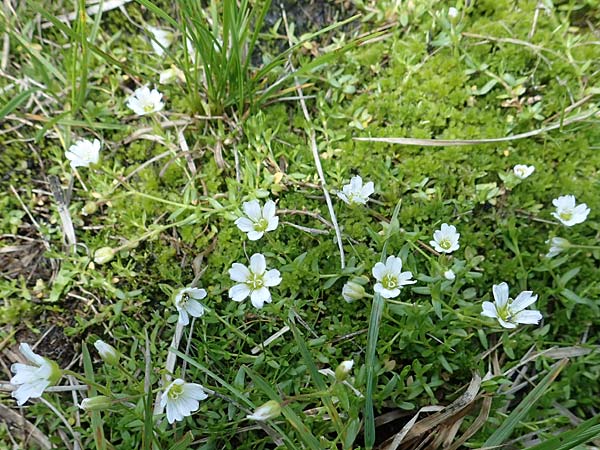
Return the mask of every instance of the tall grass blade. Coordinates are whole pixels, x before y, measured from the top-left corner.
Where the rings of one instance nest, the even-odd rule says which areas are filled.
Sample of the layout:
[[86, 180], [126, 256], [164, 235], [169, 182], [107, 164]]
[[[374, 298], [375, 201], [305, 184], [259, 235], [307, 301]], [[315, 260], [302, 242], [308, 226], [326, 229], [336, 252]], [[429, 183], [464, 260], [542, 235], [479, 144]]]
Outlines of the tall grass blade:
[[[376, 436], [374, 411], [373, 402], [373, 396], [377, 381], [376, 378], [375, 368], [377, 361], [377, 347], [378, 335], [385, 302], [379, 293], [375, 293], [370, 315], [367, 339], [366, 362], [366, 381], [365, 410], [364, 440], [366, 449], [372, 449], [374, 445]], [[387, 253], [387, 246], [389, 239], [394, 232], [394, 228], [392, 224], [396, 223], [402, 201], [399, 201], [394, 210], [386, 238], [382, 249], [381, 262], [385, 261]]]
[[540, 382], [519, 404], [506, 419], [486, 441], [484, 445], [486, 447], [501, 445], [509, 438], [516, 426], [525, 418], [527, 414], [534, 405], [544, 394], [568, 362], [566, 358], [555, 364], [547, 375]]
[[[102, 419], [99, 411], [90, 411], [91, 423], [96, 450], [107, 450], [107, 443], [105, 438]], [[84, 342], [82, 346], [82, 357], [84, 372], [87, 379], [93, 382], [95, 381], [93, 366], [87, 345]], [[92, 384], [89, 388], [88, 396], [92, 397], [97, 395], [97, 391]]]
[[583, 422], [573, 429], [556, 436], [542, 443], [529, 448], [529, 450], [569, 450], [582, 444], [587, 443], [595, 439], [600, 437], [600, 415], [597, 415]]
[[20, 93], [11, 100], [0, 109], [0, 120], [2, 119], [19, 107], [22, 103], [26, 101], [31, 95], [39, 90], [38, 88], [32, 88], [24, 91]]

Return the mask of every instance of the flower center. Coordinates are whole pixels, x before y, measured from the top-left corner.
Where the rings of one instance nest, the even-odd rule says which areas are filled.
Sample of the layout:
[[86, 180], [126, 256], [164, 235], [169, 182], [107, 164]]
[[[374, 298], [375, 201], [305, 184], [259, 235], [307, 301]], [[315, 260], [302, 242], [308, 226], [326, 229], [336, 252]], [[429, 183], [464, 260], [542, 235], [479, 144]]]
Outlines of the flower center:
[[182, 385], [174, 384], [176, 385], [172, 385], [168, 393], [168, 396], [170, 400], [177, 400], [183, 393], [183, 387]]
[[145, 105], [144, 106], [143, 108], [146, 113], [148, 113], [153, 112], [155, 107], [154, 104], [149, 103]]
[[397, 288], [398, 284], [397, 277], [392, 274], [386, 274], [382, 279], [381, 283], [385, 289], [392, 290]]
[[447, 250], [451, 248], [452, 244], [449, 239], [442, 239], [439, 243], [440, 247], [441, 247], [445, 250]]
[[254, 223], [254, 230], [258, 232], [265, 232], [268, 226], [268, 222], [266, 219], [262, 218], [260, 219]]
[[262, 274], [259, 274], [251, 273], [250, 277], [247, 279], [246, 284], [254, 290], [262, 288], [264, 285]]
[[523, 168], [519, 168], [518, 170], [517, 168], [517, 174], [522, 177], [525, 176], [525, 170]]
[[510, 298], [509, 300], [505, 306], [497, 310], [498, 317], [505, 321], [506, 322], [510, 322], [512, 318], [512, 313], [509, 307], [511, 302]]
[[189, 294], [187, 293], [183, 293], [181, 297], [180, 306], [183, 308], [185, 308], [190, 298]]
[[573, 211], [569, 210], [567, 210], [560, 213], [559, 214], [560, 218], [566, 221], [571, 220], [573, 216]]

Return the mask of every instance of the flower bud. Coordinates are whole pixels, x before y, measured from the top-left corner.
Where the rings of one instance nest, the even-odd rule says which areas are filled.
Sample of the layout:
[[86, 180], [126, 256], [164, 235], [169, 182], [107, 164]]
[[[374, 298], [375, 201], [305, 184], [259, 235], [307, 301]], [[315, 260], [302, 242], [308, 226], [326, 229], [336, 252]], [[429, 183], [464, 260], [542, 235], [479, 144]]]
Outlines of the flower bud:
[[113, 248], [109, 247], [103, 247], [95, 251], [94, 256], [94, 262], [97, 264], [104, 264], [110, 262], [113, 258], [115, 254], [115, 252]]
[[119, 365], [120, 356], [119, 352], [112, 346], [108, 344], [101, 340], [96, 340], [94, 345], [101, 357], [104, 362], [109, 365]]
[[349, 361], [344, 361], [338, 365], [338, 366], [335, 371], [335, 376], [337, 381], [341, 382], [345, 380], [347, 378], [351, 371], [354, 363], [352, 360], [347, 360]]
[[458, 10], [454, 7], [450, 7], [448, 10], [448, 18], [452, 21], [453, 21], [457, 18], [459, 14]]
[[456, 277], [455, 272], [454, 274], [453, 270], [450, 269], [444, 272], [444, 278], [445, 278], [450, 281], [453, 281]]
[[353, 280], [347, 282], [343, 287], [342, 292], [342, 296], [345, 301], [349, 303], [364, 298], [366, 293], [364, 287], [360, 284], [355, 281], [357, 280]]
[[281, 406], [278, 401], [270, 400], [259, 407], [255, 410], [253, 414], [245, 416], [247, 419], [259, 421], [264, 421], [272, 419], [278, 417], [281, 413]]
[[545, 242], [551, 246], [548, 253], [546, 255], [547, 258], [551, 258], [561, 253], [565, 250], [569, 249], [572, 245], [568, 240], [560, 237], [555, 237]]
[[160, 73], [159, 82], [161, 84], [171, 84], [177, 81], [185, 81], [185, 76], [182, 71], [178, 68], [174, 66], [170, 68], [165, 70]]
[[80, 408], [85, 411], [97, 411], [106, 409], [110, 407], [113, 403], [112, 399], [106, 396], [100, 395], [82, 400], [81, 405], [80, 403]]
[[82, 209], [81, 213], [86, 216], [93, 214], [98, 210], [98, 207], [97, 202], [93, 201], [88, 201], [84, 206]]

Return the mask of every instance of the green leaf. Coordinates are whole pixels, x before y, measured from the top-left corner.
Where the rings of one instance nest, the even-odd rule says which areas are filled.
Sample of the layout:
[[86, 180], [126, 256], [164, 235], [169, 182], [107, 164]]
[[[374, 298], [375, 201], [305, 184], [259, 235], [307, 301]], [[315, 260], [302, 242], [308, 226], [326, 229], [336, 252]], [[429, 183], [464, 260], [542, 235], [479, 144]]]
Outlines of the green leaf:
[[597, 415], [580, 424], [575, 428], [560, 434], [542, 443], [529, 448], [529, 450], [569, 450], [579, 445], [584, 444], [596, 438], [600, 437], [600, 415]]
[[0, 109], [0, 120], [7, 116], [9, 114], [13, 112], [18, 106], [29, 98], [33, 93], [38, 91], [38, 88], [31, 88], [20, 93], [16, 96]]

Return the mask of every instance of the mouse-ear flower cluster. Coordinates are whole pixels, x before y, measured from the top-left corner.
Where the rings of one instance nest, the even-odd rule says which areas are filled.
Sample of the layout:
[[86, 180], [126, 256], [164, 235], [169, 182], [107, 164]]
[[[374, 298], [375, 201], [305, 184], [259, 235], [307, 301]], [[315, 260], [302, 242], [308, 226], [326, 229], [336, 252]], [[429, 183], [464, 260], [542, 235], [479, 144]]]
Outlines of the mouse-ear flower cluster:
[[346, 203], [350, 205], [359, 204], [366, 204], [369, 198], [374, 192], [374, 184], [371, 180], [363, 185], [363, 179], [358, 175], [351, 178], [350, 183], [343, 186], [342, 191], [337, 193], [338, 197]]
[[206, 289], [194, 288], [182, 288], [175, 296], [175, 301], [174, 299], [175, 306], [179, 314], [178, 322], [184, 326], [189, 324], [189, 316], [195, 317], [197, 318], [203, 316], [205, 311], [204, 307], [198, 300], [204, 299], [207, 295]]
[[35, 353], [27, 343], [21, 343], [19, 349], [21, 353], [31, 364], [16, 363], [11, 366], [11, 370], [15, 375], [10, 379], [10, 384], [18, 388], [10, 394], [16, 399], [19, 406], [23, 405], [28, 399], [40, 397], [46, 388], [56, 383], [63, 374], [56, 363]]
[[158, 90], [154, 89], [150, 90], [146, 85], [135, 90], [133, 94], [127, 99], [127, 106], [136, 114], [140, 116], [154, 113], [160, 111], [164, 108], [164, 104], [162, 101], [162, 95]]
[[69, 148], [65, 153], [66, 158], [69, 160], [72, 168], [81, 167], [87, 167], [91, 164], [97, 163], [99, 159], [99, 153], [101, 148], [101, 144], [99, 140], [95, 138], [93, 141], [82, 139], [76, 142], [72, 145]]
[[229, 270], [229, 274], [232, 280], [239, 283], [229, 289], [229, 297], [236, 302], [240, 302], [249, 296], [253, 305], [260, 310], [266, 303], [270, 303], [272, 300], [269, 288], [279, 285], [282, 281], [280, 273], [277, 269], [266, 270], [266, 261], [264, 255], [257, 253], [251, 256], [249, 268], [239, 263], [233, 263]]
[[199, 408], [199, 401], [205, 400], [208, 396], [201, 385], [194, 383], [187, 383], [183, 380], [178, 378], [171, 382], [162, 394], [160, 398], [160, 408], [166, 408], [167, 419], [170, 424], [181, 420], [190, 415]]
[[443, 223], [440, 230], [435, 230], [433, 237], [434, 238], [430, 243], [438, 253], [451, 253], [459, 249], [459, 241], [460, 235], [457, 231], [455, 226]]
[[387, 259], [385, 264], [381, 262], [376, 263], [372, 270], [373, 275], [377, 281], [374, 287], [374, 291], [385, 298], [394, 298], [398, 296], [402, 287], [406, 285], [416, 283], [416, 280], [412, 280], [412, 272], [408, 271], [402, 272], [402, 261], [400, 257], [390, 256]]
[[276, 204], [271, 200], [266, 201], [262, 209], [257, 199], [252, 201], [243, 203], [242, 207], [244, 211], [245, 215], [237, 219], [235, 223], [239, 229], [247, 234], [249, 240], [254, 241], [258, 240], [267, 232], [275, 230], [278, 227], [279, 219], [276, 214]]
[[542, 318], [542, 314], [536, 310], [526, 310], [526, 308], [536, 302], [538, 297], [531, 291], [522, 291], [514, 300], [509, 297], [509, 288], [507, 283], [503, 282], [498, 285], [493, 285], [493, 290], [494, 302], [485, 301], [482, 305], [482, 315], [488, 317], [497, 319], [501, 326], [508, 329], [516, 328], [517, 324], [538, 324]]
[[572, 226], [584, 222], [590, 212], [590, 208], [584, 203], [577, 205], [576, 204], [575, 196], [571, 195], [565, 195], [554, 199], [552, 203], [556, 207], [556, 211], [551, 213], [553, 216], [566, 226]]

